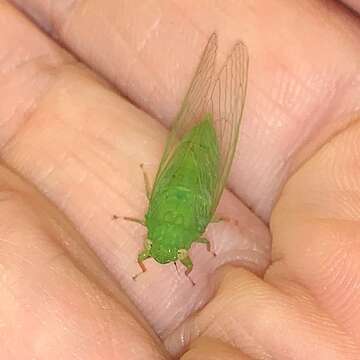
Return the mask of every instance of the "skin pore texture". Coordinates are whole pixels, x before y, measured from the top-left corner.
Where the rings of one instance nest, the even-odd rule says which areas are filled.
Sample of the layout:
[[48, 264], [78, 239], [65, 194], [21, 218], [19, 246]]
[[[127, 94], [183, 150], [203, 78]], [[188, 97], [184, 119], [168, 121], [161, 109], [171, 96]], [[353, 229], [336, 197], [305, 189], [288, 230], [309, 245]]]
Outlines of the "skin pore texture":
[[[189, 359], [360, 359], [360, 179], [360, 32], [359, 3], [315, 0], [224, 1], [156, 0], [149, 1], [81, 0], [0, 0], [0, 127], [0, 217], [0, 358], [13, 360], [36, 359]], [[241, 38], [249, 48], [250, 62], [247, 98], [238, 146], [229, 180], [217, 213], [232, 220], [210, 225], [206, 234], [218, 256], [210, 255], [201, 243], [191, 249], [194, 287], [184, 275], [184, 269], [147, 260], [147, 271], [134, 281], [131, 277], [139, 271], [136, 258], [147, 232], [140, 225], [123, 221], [120, 216], [144, 217], [147, 206], [141, 163], [152, 183], [168, 132], [209, 36], [215, 30], [219, 38], [218, 61], [221, 65], [233, 44]]]

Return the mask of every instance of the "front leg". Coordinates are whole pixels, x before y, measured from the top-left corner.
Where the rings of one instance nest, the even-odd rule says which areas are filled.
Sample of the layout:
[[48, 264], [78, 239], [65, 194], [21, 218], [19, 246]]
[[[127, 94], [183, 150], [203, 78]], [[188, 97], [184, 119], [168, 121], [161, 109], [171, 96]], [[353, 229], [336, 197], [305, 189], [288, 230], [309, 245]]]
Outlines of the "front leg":
[[150, 184], [149, 179], [147, 175], [147, 174], [144, 169], [144, 165], [142, 164], [140, 164], [140, 166], [142, 170], [144, 179], [146, 195], [148, 200], [150, 200], [151, 192]]
[[185, 275], [188, 277], [191, 282], [194, 287], [196, 285], [189, 275], [193, 268], [193, 264], [188, 254], [188, 250], [184, 249], [179, 249], [178, 252], [178, 258], [182, 264], [186, 267]]
[[222, 217], [214, 216], [210, 222], [211, 223], [219, 223], [224, 221], [225, 222], [233, 223], [234, 225], [238, 226], [238, 220], [232, 219], [228, 217], [220, 216]]
[[142, 271], [139, 273], [133, 276], [133, 280], [136, 280], [137, 277], [147, 271], [147, 270], [143, 262], [148, 258], [151, 257], [151, 249], [152, 243], [149, 239], [145, 239], [144, 245], [144, 249], [138, 254], [138, 263]]
[[219, 217], [215, 215], [214, 215], [211, 221], [209, 222], [212, 223], [218, 223], [226, 220], [225, 219], [224, 217]]
[[209, 240], [203, 237], [201, 237], [194, 241], [198, 243], [206, 244], [207, 248], [208, 251], [214, 256], [216, 256], [216, 253], [215, 252], [211, 250], [211, 244]]

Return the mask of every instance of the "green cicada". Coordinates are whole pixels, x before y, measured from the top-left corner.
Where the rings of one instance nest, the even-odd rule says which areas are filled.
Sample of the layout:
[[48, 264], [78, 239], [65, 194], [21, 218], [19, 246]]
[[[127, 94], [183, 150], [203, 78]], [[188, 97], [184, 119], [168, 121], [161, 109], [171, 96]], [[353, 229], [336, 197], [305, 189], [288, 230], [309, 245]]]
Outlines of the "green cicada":
[[147, 227], [147, 236], [143, 249], [138, 255], [138, 262], [143, 272], [147, 270], [142, 262], [150, 257], [162, 264], [179, 261], [186, 267], [186, 276], [191, 272], [193, 265], [188, 253], [193, 242], [205, 243], [210, 250], [210, 243], [203, 235], [208, 224], [214, 220], [214, 215], [229, 174], [239, 134], [239, 128], [243, 110], [246, 90], [248, 63], [248, 55], [246, 46], [239, 42], [235, 46], [216, 77], [214, 74], [217, 45], [217, 37], [214, 33], [210, 38], [202, 56], [201, 60], [170, 134], [163, 154], [152, 190], [147, 186], [149, 205], [144, 221], [129, 218], [125, 219], [139, 222]]

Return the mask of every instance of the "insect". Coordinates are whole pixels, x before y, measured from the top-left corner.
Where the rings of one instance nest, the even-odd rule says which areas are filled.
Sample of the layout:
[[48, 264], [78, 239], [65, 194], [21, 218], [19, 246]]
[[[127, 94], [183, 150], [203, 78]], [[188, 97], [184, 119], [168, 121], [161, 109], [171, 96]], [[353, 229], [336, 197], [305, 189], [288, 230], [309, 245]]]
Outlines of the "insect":
[[203, 243], [210, 249], [210, 243], [203, 235], [209, 223], [215, 221], [215, 212], [228, 177], [237, 142], [245, 98], [248, 67], [248, 55], [246, 46], [240, 42], [236, 44], [218, 74], [214, 74], [217, 48], [217, 35], [212, 34], [204, 51], [196, 72], [170, 133], [151, 192], [146, 174], [144, 174], [149, 204], [144, 221], [126, 217], [124, 219], [142, 223], [147, 229], [147, 236], [143, 249], [138, 255], [138, 262], [143, 272], [147, 271], [143, 262], [150, 257], [161, 264], [179, 261], [186, 267], [186, 276], [192, 271], [193, 264], [188, 252], [194, 242]]

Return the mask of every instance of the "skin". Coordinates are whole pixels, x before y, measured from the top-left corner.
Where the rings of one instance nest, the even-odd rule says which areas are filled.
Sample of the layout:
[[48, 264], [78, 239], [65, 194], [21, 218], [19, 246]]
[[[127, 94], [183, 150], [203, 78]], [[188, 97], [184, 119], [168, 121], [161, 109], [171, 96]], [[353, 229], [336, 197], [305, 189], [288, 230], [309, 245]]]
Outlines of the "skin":
[[[360, 359], [359, 286], [360, 262], [359, 239], [359, 170], [360, 26], [358, 2], [352, 0], [353, 13], [339, 2], [306, 0], [300, 2], [284, 0], [225, 2], [159, 1], [150, 2], [21, 0], [12, 2], [34, 19], [34, 24], [7, 1], [0, 1], [1, 50], [0, 63], [0, 148], [2, 160], [0, 170], [0, 359], [170, 359], [171, 355], [189, 359]], [[235, 220], [230, 224], [213, 224], [208, 235], [218, 255], [215, 259], [200, 246], [193, 251], [195, 288], [171, 266], [149, 263], [148, 272], [134, 282], [131, 277], [137, 272], [136, 255], [141, 247], [143, 233], [139, 225], [113, 219], [114, 214], [142, 218], [147, 206], [140, 164], [144, 163], [152, 181], [167, 133], [166, 127], [174, 117], [208, 36], [215, 28], [218, 34], [220, 61], [240, 36], [250, 50], [249, 86], [244, 121], [229, 183], [230, 191], [225, 192], [218, 212]], [[218, 268], [224, 262], [234, 264]]]

